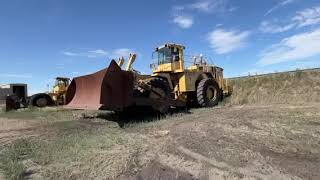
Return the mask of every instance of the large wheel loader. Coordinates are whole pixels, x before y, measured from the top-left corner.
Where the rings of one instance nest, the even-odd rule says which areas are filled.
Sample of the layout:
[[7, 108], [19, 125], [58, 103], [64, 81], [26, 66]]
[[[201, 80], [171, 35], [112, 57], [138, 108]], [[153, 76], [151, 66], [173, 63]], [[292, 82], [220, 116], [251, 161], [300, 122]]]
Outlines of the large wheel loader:
[[172, 107], [183, 107], [190, 106], [211, 107], [217, 105], [222, 98], [231, 94], [232, 90], [223, 77], [223, 69], [213, 65], [209, 65], [205, 58], [201, 56], [193, 58], [190, 67], [185, 67], [186, 62], [184, 55], [185, 47], [182, 45], [169, 43], [157, 48], [154, 53], [157, 62], [151, 65], [153, 72], [150, 76], [143, 75], [132, 69], [132, 65], [136, 57], [136, 54], [130, 55], [127, 66], [124, 70], [120, 67], [123, 65], [124, 59], [120, 59], [118, 63], [112, 60], [109, 67], [95, 73], [88, 75], [74, 78], [71, 83], [66, 94], [66, 108], [81, 109], [124, 111], [129, 108], [136, 106], [148, 106], [161, 113], [166, 113]]

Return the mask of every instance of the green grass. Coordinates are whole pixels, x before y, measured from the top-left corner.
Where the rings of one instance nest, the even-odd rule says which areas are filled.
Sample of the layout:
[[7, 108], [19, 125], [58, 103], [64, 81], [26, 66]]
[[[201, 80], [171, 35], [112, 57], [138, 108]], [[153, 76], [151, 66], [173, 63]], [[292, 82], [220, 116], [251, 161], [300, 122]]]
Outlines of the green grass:
[[60, 108], [54, 108], [46, 109], [48, 108], [43, 109], [39, 108], [27, 108], [25, 109], [20, 109], [17, 111], [4, 112], [0, 112], [0, 117], [16, 119], [22, 119], [29, 120], [27, 119], [33, 120], [37, 119], [42, 120], [55, 121], [68, 119], [72, 119], [74, 118], [71, 110], [64, 110]]

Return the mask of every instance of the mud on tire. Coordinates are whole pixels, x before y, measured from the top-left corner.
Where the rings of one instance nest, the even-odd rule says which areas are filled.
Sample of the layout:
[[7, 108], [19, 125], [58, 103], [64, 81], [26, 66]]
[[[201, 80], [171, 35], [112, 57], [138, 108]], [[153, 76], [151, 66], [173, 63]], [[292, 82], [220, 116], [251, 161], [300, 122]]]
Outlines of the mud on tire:
[[147, 83], [150, 85], [155, 88], [159, 88], [163, 90], [167, 96], [169, 95], [170, 91], [170, 87], [168, 82], [166, 82], [168, 81], [162, 78], [156, 77], [154, 78], [153, 78]]
[[202, 107], [211, 107], [217, 105], [221, 98], [222, 94], [222, 92], [215, 80], [214, 80], [210, 78], [207, 78], [200, 81], [197, 88], [197, 101], [201, 108]]

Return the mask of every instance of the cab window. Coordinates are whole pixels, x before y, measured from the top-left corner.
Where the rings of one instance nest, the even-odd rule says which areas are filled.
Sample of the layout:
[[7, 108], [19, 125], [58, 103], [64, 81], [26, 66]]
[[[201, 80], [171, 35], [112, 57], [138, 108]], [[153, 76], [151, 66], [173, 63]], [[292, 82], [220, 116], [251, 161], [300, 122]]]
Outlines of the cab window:
[[159, 66], [161, 64], [172, 63], [172, 57], [171, 50], [168, 48], [163, 48], [159, 50], [158, 51], [158, 62]]
[[58, 86], [66, 86], [65, 82], [62, 80], [56, 80], [55, 85]]

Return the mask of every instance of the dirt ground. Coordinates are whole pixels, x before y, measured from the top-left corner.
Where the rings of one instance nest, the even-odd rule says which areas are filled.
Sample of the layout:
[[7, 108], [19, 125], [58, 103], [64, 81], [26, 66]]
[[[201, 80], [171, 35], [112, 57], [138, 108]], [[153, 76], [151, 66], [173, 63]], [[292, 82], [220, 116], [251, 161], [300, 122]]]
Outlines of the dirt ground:
[[[33, 139], [45, 139], [49, 143], [53, 137], [63, 134], [79, 134], [80, 139], [75, 140], [65, 145], [68, 157], [61, 160], [50, 161], [42, 164], [31, 158], [25, 161], [28, 173], [27, 178], [34, 179], [206, 179], [228, 179], [232, 180], [247, 179], [320, 179], [320, 104], [315, 104], [306, 105], [234, 106], [227, 106], [205, 109], [194, 109], [187, 113], [177, 113], [157, 121], [154, 117], [149, 118], [150, 122], [146, 122], [140, 117], [134, 117], [135, 121], [130, 123], [123, 119], [115, 119], [108, 115], [76, 116], [72, 119], [63, 120], [59, 119], [59, 126], [51, 121], [49, 125], [40, 120], [4, 117], [0, 118], [0, 138], [1, 148], [5, 149], [9, 144], [20, 138]], [[74, 150], [78, 148], [83, 148], [80, 152]], [[81, 136], [85, 132], [86, 139]], [[67, 161], [69, 157], [76, 156]], [[69, 156], [68, 151], [72, 152]]]

